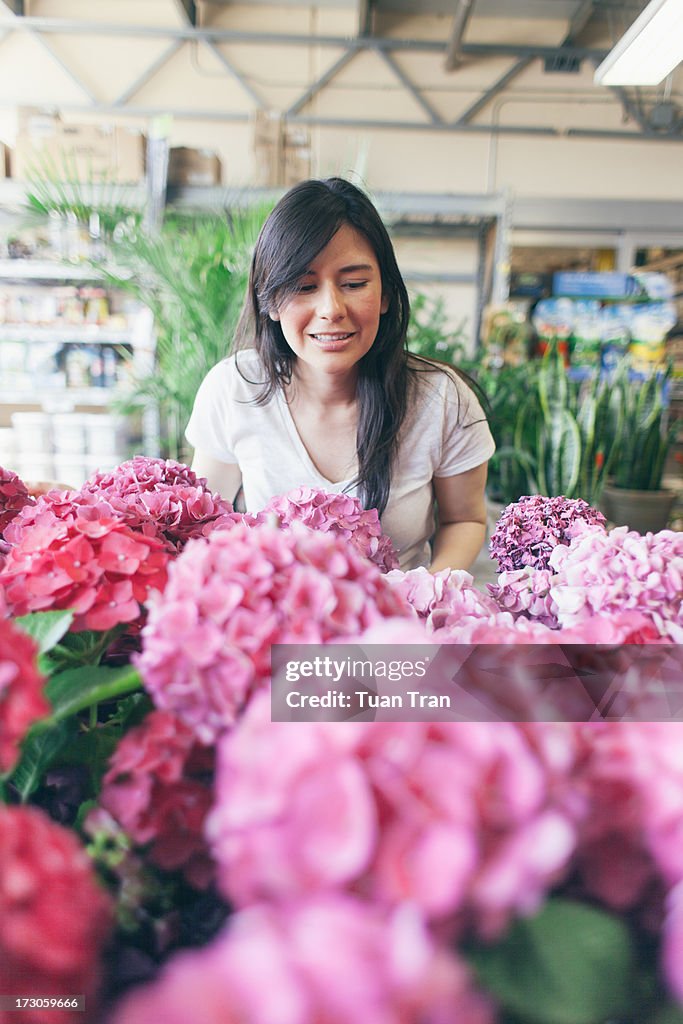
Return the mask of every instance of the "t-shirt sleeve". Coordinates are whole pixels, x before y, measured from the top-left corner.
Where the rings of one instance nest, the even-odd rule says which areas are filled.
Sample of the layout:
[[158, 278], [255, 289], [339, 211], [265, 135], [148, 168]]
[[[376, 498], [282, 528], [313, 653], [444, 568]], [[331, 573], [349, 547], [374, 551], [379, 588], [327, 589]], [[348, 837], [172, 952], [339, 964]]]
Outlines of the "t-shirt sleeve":
[[449, 378], [446, 383], [444, 397], [443, 438], [441, 459], [434, 475], [438, 477], [446, 477], [453, 476], [474, 468], [488, 461], [495, 451], [495, 444], [483, 409], [473, 390], [461, 379]]
[[202, 382], [196, 394], [192, 413], [185, 432], [185, 437], [191, 446], [225, 463], [238, 463], [231, 446], [231, 428], [234, 423], [234, 381], [235, 369], [233, 360], [225, 360], [212, 368]]

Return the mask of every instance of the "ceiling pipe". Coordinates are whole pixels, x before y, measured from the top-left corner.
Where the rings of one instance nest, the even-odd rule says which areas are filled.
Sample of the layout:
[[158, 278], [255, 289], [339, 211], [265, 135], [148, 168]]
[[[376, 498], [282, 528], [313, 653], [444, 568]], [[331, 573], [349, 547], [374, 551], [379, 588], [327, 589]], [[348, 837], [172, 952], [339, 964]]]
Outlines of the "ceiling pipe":
[[466, 28], [473, 11], [475, 0], [458, 0], [458, 5], [455, 13], [444, 64], [444, 69], [449, 72], [454, 70], [463, 63], [463, 39]]

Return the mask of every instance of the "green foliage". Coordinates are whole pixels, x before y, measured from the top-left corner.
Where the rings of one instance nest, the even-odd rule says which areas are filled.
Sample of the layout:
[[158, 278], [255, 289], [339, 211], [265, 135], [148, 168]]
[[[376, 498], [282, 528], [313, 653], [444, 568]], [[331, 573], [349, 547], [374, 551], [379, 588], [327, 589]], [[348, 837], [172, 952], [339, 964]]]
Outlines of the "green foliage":
[[621, 396], [623, 423], [624, 428], [620, 435], [614, 467], [614, 486], [636, 490], [660, 490], [666, 458], [676, 434], [676, 425], [668, 425], [668, 409], [666, 399], [666, 390], [673, 369], [670, 365], [664, 374], [652, 374], [648, 379], [623, 381], [621, 387]]
[[494, 946], [478, 947], [471, 956], [480, 981], [496, 998], [504, 1009], [526, 1024], [599, 1024], [608, 1020], [627, 1019], [634, 997], [634, 975], [637, 964], [630, 933], [626, 923], [611, 914], [587, 905], [560, 898], [551, 898], [534, 918], [516, 920], [503, 939]]
[[267, 210], [261, 207], [239, 212], [230, 217], [215, 215], [192, 221], [181, 217], [168, 218], [157, 235], [151, 235], [136, 227], [116, 234], [110, 242], [110, 258], [117, 271], [111, 270], [109, 264], [101, 268], [108, 283], [132, 294], [150, 309], [154, 317], [156, 332], [156, 361], [149, 373], [132, 380], [124, 411], [128, 411], [152, 401], [160, 411], [166, 454], [177, 458], [182, 452], [184, 431], [198, 387], [209, 369], [229, 354], [246, 289], [251, 253]]
[[67, 632], [75, 614], [69, 610], [60, 610], [34, 613], [19, 617], [14, 620], [15, 624], [32, 638], [38, 647], [39, 654], [45, 654], [57, 645]]
[[465, 318], [454, 330], [449, 326], [444, 307], [444, 300], [440, 297], [430, 297], [423, 293], [418, 293], [411, 298], [411, 316], [408, 332], [408, 347], [411, 352], [429, 359], [434, 359], [454, 365], [461, 366], [465, 360]]
[[[18, 626], [35, 640], [39, 647], [41, 670], [48, 676], [44, 690], [52, 709], [50, 715], [34, 723], [22, 744], [20, 758], [9, 780], [19, 799], [25, 803], [44, 781], [45, 773], [59, 756], [60, 764], [79, 763], [86, 766], [91, 776], [91, 792], [96, 792], [107, 761], [123, 731], [137, 720], [142, 705], [149, 707], [148, 699], [140, 693], [141, 683], [138, 672], [129, 664], [115, 667], [99, 664], [101, 657], [119, 631], [66, 633], [74, 615], [69, 610], [31, 613], [16, 620]], [[103, 703], [113, 708], [104, 723], [98, 722], [98, 707]]]
[[73, 154], [65, 149], [58, 159], [47, 153], [40, 153], [29, 168], [26, 200], [28, 211], [40, 217], [47, 217], [53, 213], [65, 217], [74, 217], [78, 223], [88, 226], [95, 214], [103, 237], [109, 237], [122, 223], [139, 224], [142, 218], [141, 212], [131, 208], [130, 189], [113, 180], [109, 175], [91, 173], [89, 183], [80, 182]]
[[489, 422], [498, 448], [490, 463], [488, 490], [492, 499], [507, 504], [526, 494], [537, 493], [583, 499], [596, 506], [617, 457], [618, 443], [623, 431], [622, 394], [626, 370], [611, 381], [595, 376], [582, 382], [570, 379], [556, 346], [551, 345], [543, 358], [515, 366], [485, 367], [474, 372], [489, 402]]

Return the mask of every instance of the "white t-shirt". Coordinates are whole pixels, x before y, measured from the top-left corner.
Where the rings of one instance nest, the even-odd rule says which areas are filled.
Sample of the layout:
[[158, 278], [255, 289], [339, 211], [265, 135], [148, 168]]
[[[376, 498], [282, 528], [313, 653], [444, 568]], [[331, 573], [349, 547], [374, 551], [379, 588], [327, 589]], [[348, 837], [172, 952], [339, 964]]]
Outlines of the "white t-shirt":
[[[240, 466], [246, 510], [259, 512], [271, 498], [302, 485], [335, 493], [343, 491], [357, 496], [357, 489], [349, 486], [352, 478], [334, 483], [326, 479], [315, 467], [298, 433], [281, 389], [264, 405], [252, 404], [266, 378], [255, 350], [245, 350], [220, 362], [207, 374], [198, 391], [186, 433], [188, 443], [215, 459]], [[392, 469], [391, 493], [381, 520], [383, 531], [393, 539], [403, 570], [430, 564], [429, 541], [435, 530], [432, 478], [454, 476], [488, 461], [496, 448], [481, 406], [471, 389], [456, 374], [436, 371], [416, 373], [418, 385], [402, 425], [398, 453]], [[243, 375], [235, 367], [235, 358]]]

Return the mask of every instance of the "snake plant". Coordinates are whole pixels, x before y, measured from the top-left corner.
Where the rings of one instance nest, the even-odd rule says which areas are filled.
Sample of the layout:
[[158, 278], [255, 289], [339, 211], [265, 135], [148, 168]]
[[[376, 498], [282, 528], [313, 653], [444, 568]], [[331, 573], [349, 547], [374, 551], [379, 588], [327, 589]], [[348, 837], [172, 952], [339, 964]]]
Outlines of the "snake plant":
[[652, 374], [648, 379], [623, 381], [621, 387], [624, 426], [617, 448], [617, 457], [614, 464], [613, 484], [617, 487], [635, 490], [660, 490], [665, 461], [676, 434], [676, 425], [668, 425], [668, 412], [667, 393], [672, 370], [670, 365], [664, 373]]

